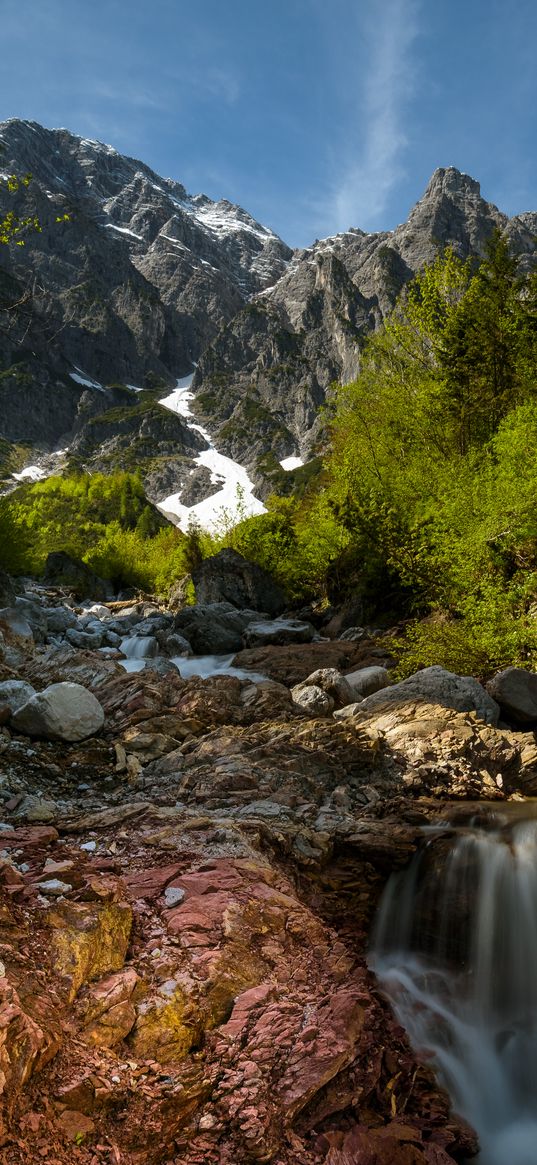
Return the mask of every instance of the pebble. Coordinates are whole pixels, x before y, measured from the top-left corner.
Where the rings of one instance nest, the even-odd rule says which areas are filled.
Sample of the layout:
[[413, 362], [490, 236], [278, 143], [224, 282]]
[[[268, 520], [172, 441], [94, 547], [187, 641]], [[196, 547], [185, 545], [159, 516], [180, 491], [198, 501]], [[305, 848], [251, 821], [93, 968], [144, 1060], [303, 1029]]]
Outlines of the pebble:
[[94, 841], [88, 841], [80, 845], [80, 849], [87, 852], [94, 852], [97, 847], [97, 843]]
[[178, 887], [167, 887], [164, 894], [165, 902], [167, 908], [173, 907], [182, 903], [185, 897], [185, 891]]
[[65, 883], [58, 879], [52, 879], [40, 883], [39, 889], [42, 893], [53, 896], [59, 896], [68, 893], [73, 889], [72, 885]]

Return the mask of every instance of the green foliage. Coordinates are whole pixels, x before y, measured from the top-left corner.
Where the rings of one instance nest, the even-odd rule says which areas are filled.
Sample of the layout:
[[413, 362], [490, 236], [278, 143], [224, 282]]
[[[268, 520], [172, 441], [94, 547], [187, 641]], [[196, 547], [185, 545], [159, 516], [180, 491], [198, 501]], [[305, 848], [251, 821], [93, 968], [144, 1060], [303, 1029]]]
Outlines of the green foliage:
[[188, 541], [181, 532], [167, 523], [146, 500], [140, 474], [118, 472], [114, 474], [74, 475], [65, 478], [51, 477], [42, 482], [27, 485], [0, 499], [0, 568], [14, 574], [40, 575], [50, 551], [63, 550], [85, 562], [100, 575], [113, 581], [117, 587], [132, 585], [147, 591], [165, 594], [173, 582], [188, 572]]

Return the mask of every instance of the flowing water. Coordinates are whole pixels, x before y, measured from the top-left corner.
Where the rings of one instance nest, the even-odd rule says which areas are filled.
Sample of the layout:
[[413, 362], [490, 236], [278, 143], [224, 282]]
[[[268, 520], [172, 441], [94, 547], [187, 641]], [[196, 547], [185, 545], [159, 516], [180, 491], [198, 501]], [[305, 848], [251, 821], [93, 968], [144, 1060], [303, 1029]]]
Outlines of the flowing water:
[[[182, 678], [188, 679], [194, 676], [204, 678], [221, 675], [230, 675], [240, 679], [246, 679], [256, 683], [266, 680], [267, 676], [257, 672], [232, 666], [233, 654], [222, 655], [182, 656], [172, 657], [172, 661], [177, 667]], [[146, 659], [153, 657], [151, 637], [133, 636], [122, 640], [121, 649], [126, 658], [119, 661], [123, 668], [130, 672], [144, 670]]]
[[479, 1165], [537, 1165], [537, 821], [484, 816], [465, 826], [447, 828], [429, 839], [407, 870], [391, 877], [381, 904], [369, 961], [419, 1057], [430, 1060], [451, 1096], [454, 1108], [476, 1129], [480, 1140]]

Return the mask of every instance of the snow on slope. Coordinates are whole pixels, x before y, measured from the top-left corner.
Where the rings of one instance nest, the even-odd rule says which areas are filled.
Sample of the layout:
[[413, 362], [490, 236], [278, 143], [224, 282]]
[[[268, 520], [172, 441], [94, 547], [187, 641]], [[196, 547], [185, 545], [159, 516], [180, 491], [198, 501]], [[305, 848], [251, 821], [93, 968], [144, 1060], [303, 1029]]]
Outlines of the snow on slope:
[[209, 531], [216, 529], [223, 520], [236, 522], [245, 517], [260, 514], [266, 511], [265, 505], [253, 495], [254, 486], [244, 468], [230, 458], [218, 453], [207, 430], [189, 420], [192, 416], [190, 402], [193, 398], [190, 388], [193, 379], [192, 375], [177, 381], [176, 389], [159, 403], [186, 419], [190, 428], [200, 433], [209, 444], [209, 448], [200, 452], [195, 459], [195, 464], [208, 468], [211, 473], [211, 483], [218, 487], [215, 493], [189, 508], [181, 503], [181, 490], [157, 503], [160, 510], [185, 532], [193, 520]]

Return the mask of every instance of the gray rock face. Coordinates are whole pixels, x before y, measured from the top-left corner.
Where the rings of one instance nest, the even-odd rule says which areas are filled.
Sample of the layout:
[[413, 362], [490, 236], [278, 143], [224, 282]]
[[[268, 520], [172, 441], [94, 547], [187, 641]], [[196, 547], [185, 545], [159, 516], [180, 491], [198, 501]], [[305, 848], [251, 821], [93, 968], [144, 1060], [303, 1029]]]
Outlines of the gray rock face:
[[537, 721], [537, 675], [522, 668], [510, 667], [494, 676], [486, 685], [487, 693], [499, 704], [502, 713], [522, 724]]
[[[183, 488], [186, 505], [212, 492], [206, 469], [194, 468], [193, 459], [206, 445], [204, 437], [155, 400], [157, 385], [170, 386], [196, 364], [194, 413], [204, 420], [219, 449], [248, 468], [262, 496], [283, 484], [279, 460], [297, 452], [308, 459], [319, 433], [319, 411], [331, 383], [355, 377], [364, 340], [392, 308], [403, 285], [444, 246], [451, 245], [461, 255], [480, 254], [494, 227], [505, 229], [524, 266], [531, 266], [537, 214], [527, 213], [510, 220], [481, 197], [478, 182], [452, 168], [438, 169], [407, 221], [392, 232], [367, 233], [354, 228], [295, 252], [238, 206], [188, 194], [179, 182], [161, 178], [141, 162], [72, 134], [13, 119], [0, 125], [4, 170], [33, 173], [33, 181], [13, 198], [0, 190], [0, 209], [38, 215], [44, 229], [5, 257], [4, 291], [10, 301], [20, 298], [33, 276], [38, 289], [23, 322], [14, 319], [1, 351], [0, 435], [9, 442], [32, 441], [41, 455], [67, 445], [83, 464], [102, 469], [128, 464], [144, 465], [149, 496], [157, 501]], [[72, 215], [69, 224], [54, 223], [66, 211]], [[148, 390], [142, 397], [128, 385]]]
[[75, 683], [63, 682], [51, 685], [42, 692], [32, 696], [12, 717], [12, 725], [16, 731], [30, 736], [71, 742], [80, 741], [100, 731], [104, 723], [104, 711], [95, 696], [84, 687]]
[[461, 257], [483, 254], [486, 241], [496, 226], [506, 230], [525, 267], [533, 263], [531, 233], [537, 229], [537, 214], [522, 215], [511, 220], [481, 197], [478, 182], [453, 168], [437, 170], [407, 222], [394, 231], [369, 234], [353, 229], [296, 252], [290, 265], [273, 287], [242, 309], [224, 331], [212, 341], [199, 362], [193, 386], [210, 431], [220, 448], [267, 479], [267, 455], [280, 459], [297, 448], [307, 457], [318, 434], [318, 412], [331, 381], [347, 382], [356, 376], [364, 340], [393, 307], [401, 290], [417, 271], [437, 256], [439, 246], [452, 246]]
[[[142, 386], [149, 372], [171, 382], [182, 368], [186, 373], [207, 343], [253, 293], [271, 284], [283, 271], [292, 251], [271, 231], [238, 207], [224, 200], [217, 203], [202, 195], [191, 197], [180, 183], [161, 178], [142, 162], [120, 155], [109, 146], [80, 138], [64, 130], [48, 130], [38, 125], [13, 119], [0, 125], [4, 166], [8, 172], [33, 173], [32, 187], [22, 190], [15, 200], [17, 212], [36, 212], [44, 228], [13, 261], [13, 274], [24, 279], [29, 269], [39, 270], [39, 282], [46, 291], [51, 332], [64, 325], [62, 350], [72, 369], [76, 366], [100, 382], [117, 380]], [[71, 213], [71, 222], [61, 229], [48, 229], [58, 214]], [[93, 342], [98, 330], [100, 343]]]
[[262, 568], [248, 561], [241, 555], [232, 549], [224, 549], [216, 555], [205, 559], [192, 573], [197, 600], [201, 603], [228, 602], [238, 609], [248, 608], [274, 616], [278, 615], [285, 609], [286, 599], [283, 590]]
[[418, 672], [399, 683], [378, 691], [364, 699], [359, 710], [368, 713], [386, 709], [414, 701], [436, 704], [459, 711], [474, 711], [479, 718], [492, 725], [497, 725], [500, 711], [498, 704], [477, 680], [468, 676], [461, 677], [435, 665]]

